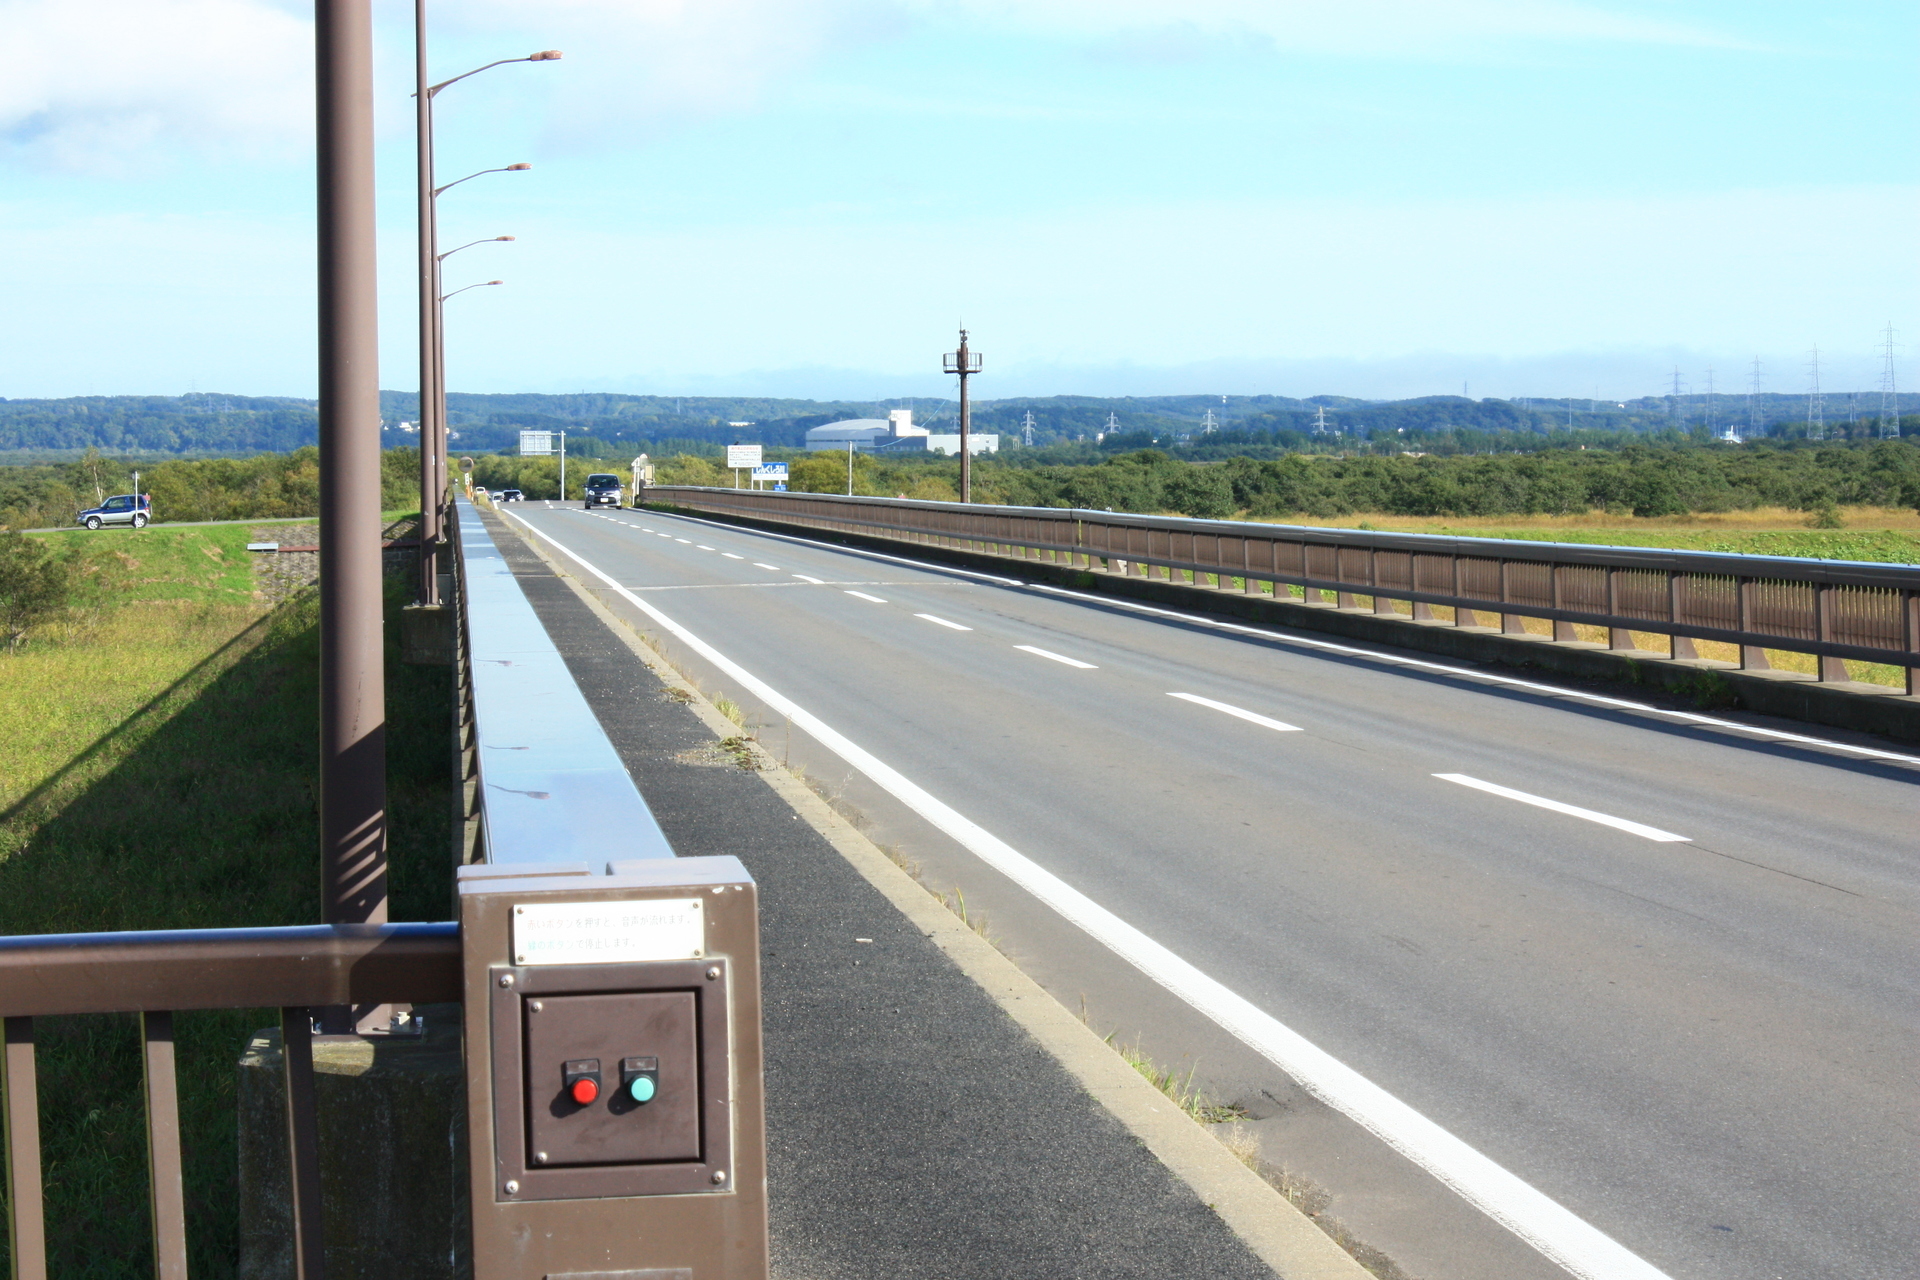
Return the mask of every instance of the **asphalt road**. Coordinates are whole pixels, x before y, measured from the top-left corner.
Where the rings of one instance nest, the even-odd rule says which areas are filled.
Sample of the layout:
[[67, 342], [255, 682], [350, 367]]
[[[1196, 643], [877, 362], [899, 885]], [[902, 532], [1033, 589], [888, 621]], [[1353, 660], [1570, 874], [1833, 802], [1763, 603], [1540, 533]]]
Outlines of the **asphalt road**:
[[[951, 809], [1665, 1274], [1675, 1277], [1908, 1277], [1920, 1228], [1916, 1061], [1914, 813], [1920, 758], [1846, 735], [1768, 736], [1792, 725], [1725, 726], [1268, 629], [1205, 625], [1138, 608], [650, 512], [591, 513], [530, 503], [513, 511]], [[708, 686], [756, 712], [763, 742], [846, 794], [882, 838], [986, 908], [1006, 948], [1059, 997], [1247, 1106], [1271, 1132], [1266, 1155], [1326, 1187], [1341, 1218], [1419, 1277], [1555, 1276], [1562, 1269], [1320, 1099], [1108, 941], [1095, 941], [963, 838], [847, 764], [678, 638], [666, 648]], [[1587, 1255], [1586, 1274], [1626, 1275], [1604, 1253]], [[656, 634], [663, 629], [609, 589], [601, 594]]]

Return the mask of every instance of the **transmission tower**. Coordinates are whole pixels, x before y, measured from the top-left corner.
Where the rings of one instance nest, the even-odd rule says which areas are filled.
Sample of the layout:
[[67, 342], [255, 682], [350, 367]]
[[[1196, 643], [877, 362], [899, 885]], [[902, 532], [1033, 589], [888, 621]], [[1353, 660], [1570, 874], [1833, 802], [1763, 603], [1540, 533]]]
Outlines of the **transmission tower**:
[[1706, 371], [1706, 384], [1704, 422], [1710, 436], [1714, 434], [1715, 412], [1715, 369], [1710, 366]]
[[1316, 418], [1313, 430], [1315, 435], [1324, 435], [1329, 431], [1325, 415], [1325, 406], [1317, 406]]
[[1807, 418], [1807, 439], [1816, 441], [1825, 439], [1824, 410], [1823, 398], [1820, 387], [1818, 345], [1811, 350], [1809, 365], [1809, 388]]
[[1684, 423], [1685, 417], [1681, 400], [1683, 384], [1681, 379], [1680, 370], [1676, 366], [1672, 378], [1672, 389], [1670, 397], [1670, 414], [1676, 425]]
[[1107, 430], [1108, 434], [1116, 433], [1118, 429], [1117, 417], [1116, 413], [1110, 411], [1107, 426]]
[[1218, 425], [1216, 415], [1210, 407], [1205, 413], [1203, 421], [1203, 434], [1212, 434]]
[[1895, 331], [1890, 321], [1884, 332], [1883, 353], [1883, 366], [1880, 391], [1880, 414], [1877, 434], [1883, 439], [1898, 439], [1900, 434], [1895, 365]]
[[1027, 410], [1024, 417], [1024, 445], [1031, 448], [1034, 444], [1034, 418], [1032, 412]]
[[1762, 384], [1762, 363], [1757, 355], [1752, 362], [1747, 398], [1748, 435], [1756, 438], [1760, 433], [1758, 400]]

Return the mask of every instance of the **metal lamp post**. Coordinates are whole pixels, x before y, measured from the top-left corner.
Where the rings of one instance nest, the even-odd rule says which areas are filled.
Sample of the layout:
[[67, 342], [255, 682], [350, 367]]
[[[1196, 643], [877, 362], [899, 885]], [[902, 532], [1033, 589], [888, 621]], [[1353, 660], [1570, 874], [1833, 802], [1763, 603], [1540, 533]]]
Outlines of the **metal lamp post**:
[[418, 600], [424, 604], [438, 604], [438, 547], [443, 538], [440, 506], [447, 488], [443, 361], [439, 308], [440, 290], [435, 199], [441, 190], [434, 187], [432, 104], [440, 90], [482, 71], [508, 63], [553, 61], [563, 57], [559, 50], [544, 50], [525, 57], [499, 60], [434, 85], [427, 81], [425, 0], [415, 0], [418, 263], [420, 375], [421, 515]]
[[957, 374], [959, 379], [960, 501], [964, 503], [970, 502], [971, 461], [970, 440], [970, 408], [968, 379], [982, 368], [982, 356], [969, 350], [967, 330], [963, 327], [959, 332], [960, 339], [958, 351], [943, 355], [943, 372]]

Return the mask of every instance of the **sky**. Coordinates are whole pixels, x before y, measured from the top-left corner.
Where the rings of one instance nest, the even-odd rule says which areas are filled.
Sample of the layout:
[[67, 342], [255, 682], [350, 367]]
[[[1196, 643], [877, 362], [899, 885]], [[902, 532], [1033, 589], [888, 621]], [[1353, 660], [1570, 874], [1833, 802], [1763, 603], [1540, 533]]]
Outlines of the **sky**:
[[[1915, 168], [1920, 5], [1880, 0], [676, 0], [427, 0], [434, 78], [552, 47], [562, 60], [494, 67], [437, 98], [439, 180], [524, 161], [531, 171], [484, 175], [441, 197], [442, 247], [507, 234], [447, 260], [447, 286], [502, 279], [447, 303], [449, 383], [454, 390], [867, 398], [951, 393], [939, 363], [964, 323], [985, 360], [976, 396], [1163, 394], [1628, 396], [1744, 389], [1806, 391], [1816, 347], [1825, 391], [1877, 390], [1889, 323], [1902, 387], [1920, 390], [1920, 177]], [[0, 396], [315, 392], [311, 6], [294, 0], [0, 0]], [[376, 0], [383, 387], [414, 387], [412, 4]]]

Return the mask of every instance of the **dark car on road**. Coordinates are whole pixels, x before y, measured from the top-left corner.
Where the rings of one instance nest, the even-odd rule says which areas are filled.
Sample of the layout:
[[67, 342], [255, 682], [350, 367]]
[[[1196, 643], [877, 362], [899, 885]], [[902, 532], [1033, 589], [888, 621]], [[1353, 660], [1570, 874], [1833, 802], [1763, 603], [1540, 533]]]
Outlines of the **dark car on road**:
[[609, 473], [594, 473], [587, 477], [583, 486], [586, 510], [601, 506], [618, 507], [622, 505], [622, 487], [619, 476]]
[[506, 489], [498, 492], [494, 496], [496, 502], [516, 502], [525, 500], [521, 489]]
[[76, 515], [76, 523], [96, 531], [106, 525], [125, 525], [139, 529], [150, 523], [152, 517], [150, 495], [117, 495], [108, 499], [99, 506], [81, 511]]

